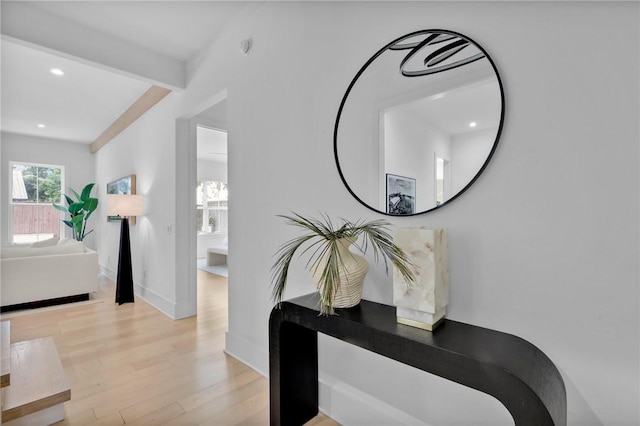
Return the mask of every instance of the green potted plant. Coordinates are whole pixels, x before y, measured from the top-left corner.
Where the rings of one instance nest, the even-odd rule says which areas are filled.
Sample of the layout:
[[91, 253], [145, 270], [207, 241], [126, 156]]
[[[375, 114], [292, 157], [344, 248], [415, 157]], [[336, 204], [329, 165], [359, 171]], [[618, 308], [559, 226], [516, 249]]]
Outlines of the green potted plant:
[[62, 220], [72, 231], [73, 238], [78, 241], [83, 241], [85, 237], [94, 230], [86, 231], [86, 225], [89, 218], [96, 209], [98, 205], [98, 199], [89, 196], [95, 184], [91, 183], [84, 187], [80, 194], [71, 188], [69, 188], [75, 197], [75, 200], [66, 194], [64, 196], [67, 203], [67, 207], [53, 203], [53, 207], [70, 215], [70, 220]]
[[[357, 305], [361, 301], [363, 281], [368, 269], [368, 262], [361, 256], [348, 250], [352, 244], [362, 253], [366, 253], [368, 247], [372, 246], [375, 262], [382, 256], [388, 274], [388, 259], [409, 284], [414, 283], [413, 265], [404, 252], [393, 243], [393, 239], [388, 232], [389, 223], [383, 220], [365, 222], [361, 220], [354, 222], [342, 219], [339, 227], [335, 227], [327, 215], [323, 215], [322, 219], [306, 218], [293, 212], [293, 216], [280, 215], [288, 224], [302, 228], [306, 233], [283, 244], [276, 253], [276, 260], [272, 267], [273, 300], [278, 306], [282, 301], [291, 262], [297, 251], [301, 250], [300, 255], [309, 254], [307, 268], [310, 272], [320, 294], [320, 309], [322, 314], [334, 314], [334, 308], [345, 308]], [[363, 236], [362, 242], [358, 243], [359, 236]]]

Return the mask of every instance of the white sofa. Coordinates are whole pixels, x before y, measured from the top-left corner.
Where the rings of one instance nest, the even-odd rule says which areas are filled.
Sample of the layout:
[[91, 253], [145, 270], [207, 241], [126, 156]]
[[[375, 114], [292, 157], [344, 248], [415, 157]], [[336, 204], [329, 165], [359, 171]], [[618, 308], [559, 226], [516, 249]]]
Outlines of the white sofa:
[[225, 238], [221, 245], [213, 246], [207, 249], [207, 265], [210, 266], [219, 265], [223, 265], [227, 263], [228, 247], [228, 238]]
[[80, 295], [96, 292], [98, 288], [98, 278], [99, 270], [97, 253], [85, 247], [82, 243], [71, 240], [60, 244], [42, 247], [25, 247], [13, 246], [3, 247], [0, 251], [0, 306], [5, 307], [20, 304]]

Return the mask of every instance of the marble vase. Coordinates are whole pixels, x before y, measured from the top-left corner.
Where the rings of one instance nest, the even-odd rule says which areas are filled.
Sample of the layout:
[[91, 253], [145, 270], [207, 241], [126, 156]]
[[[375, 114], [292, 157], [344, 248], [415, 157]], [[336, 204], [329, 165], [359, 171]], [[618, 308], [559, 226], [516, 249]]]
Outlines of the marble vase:
[[441, 323], [445, 316], [449, 298], [449, 280], [447, 231], [443, 229], [429, 229], [421, 227], [419, 228], [397, 228], [394, 233], [394, 243], [402, 249], [414, 264], [415, 283], [408, 285], [399, 272], [394, 269], [393, 286], [393, 293], [394, 303], [397, 308], [397, 322], [432, 331]]

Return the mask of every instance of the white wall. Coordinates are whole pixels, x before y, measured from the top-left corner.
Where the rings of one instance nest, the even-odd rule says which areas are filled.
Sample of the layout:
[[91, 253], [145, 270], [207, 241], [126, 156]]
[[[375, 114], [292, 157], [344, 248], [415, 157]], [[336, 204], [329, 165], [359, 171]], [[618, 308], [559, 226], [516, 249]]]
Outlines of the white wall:
[[[88, 184], [95, 181], [94, 164], [94, 156], [90, 153], [89, 146], [82, 144], [2, 132], [1, 137], [1, 146], [2, 172], [0, 180], [2, 196], [0, 201], [1, 217], [8, 217], [9, 211], [9, 162], [16, 161], [64, 166], [65, 171], [64, 192], [70, 194], [69, 187], [79, 192]], [[88, 221], [87, 230], [95, 230], [85, 238], [84, 243], [88, 248], [96, 249], [96, 229], [99, 219], [96, 211]], [[9, 244], [8, 220], [2, 220], [1, 231], [3, 245]], [[95, 196], [99, 193], [94, 186], [91, 196]], [[69, 238], [70, 236], [69, 228], [65, 226], [64, 231]], [[104, 202], [104, 199], [99, 197], [99, 204]]]
[[468, 184], [478, 172], [491, 151], [497, 132], [497, 128], [492, 128], [466, 133], [454, 136], [451, 143], [451, 167], [452, 193], [456, 194]]
[[[379, 217], [355, 201], [343, 186], [335, 167], [331, 143], [335, 114], [348, 82], [370, 55], [393, 38], [417, 29], [446, 28], [466, 34], [486, 48], [497, 64], [505, 86], [507, 112], [501, 142], [491, 164], [472, 188], [456, 201], [424, 216], [389, 219], [399, 226], [428, 226], [449, 228], [451, 284], [449, 318], [516, 334], [534, 343], [554, 361], [566, 380], [570, 425], [639, 424], [639, 206], [638, 3], [615, 2], [498, 2], [314, 3], [266, 2], [247, 20], [230, 25], [202, 62], [188, 70], [191, 78], [174, 111], [170, 98], [97, 155], [99, 182], [134, 172], [152, 187], [144, 189], [154, 207], [149, 215], [148, 263], [155, 272], [146, 285], [169, 299], [175, 287], [175, 302], [191, 290], [173, 281], [173, 254], [191, 249], [164, 232], [165, 224], [182, 220], [171, 216], [172, 201], [180, 195], [170, 185], [174, 178], [186, 186], [189, 161], [180, 156], [192, 148], [176, 145], [177, 163], [171, 158], [175, 118], [194, 115], [211, 105], [211, 100], [224, 90], [228, 92], [229, 156], [229, 184], [235, 189], [229, 204], [234, 212], [230, 227], [230, 303], [227, 351], [267, 373], [267, 319], [271, 308], [269, 282], [272, 255], [280, 244], [297, 233], [274, 215], [293, 211], [316, 216], [321, 212], [354, 219]], [[423, 423], [440, 424], [504, 424], [510, 418], [494, 399], [325, 337], [320, 339], [321, 405], [329, 414], [345, 424]], [[365, 298], [391, 304], [391, 282], [380, 267], [371, 269], [365, 284]], [[314, 291], [302, 260], [291, 270], [287, 298]], [[239, 41], [251, 35], [255, 43], [248, 57], [238, 52]], [[120, 158], [132, 150], [131, 160]]]
[[[135, 292], [169, 315], [175, 318], [176, 306], [176, 286], [174, 277], [175, 259], [175, 222], [184, 219], [175, 217], [175, 122], [170, 117], [175, 117], [176, 99], [181, 95], [173, 93], [96, 153], [96, 180], [101, 198], [106, 198], [106, 183], [134, 173], [137, 181], [137, 193], [143, 196], [145, 215], [137, 218], [137, 223], [130, 226], [133, 277]], [[99, 261], [103, 271], [113, 278], [117, 272], [119, 247], [120, 223], [99, 221], [97, 229]], [[106, 217], [106, 204], [103, 204], [97, 213], [102, 217]]]
[[[384, 120], [385, 174], [389, 173], [416, 179], [416, 200], [415, 213], [431, 209], [435, 206], [435, 174], [434, 159], [436, 155], [450, 161], [451, 157], [450, 135], [427, 122], [419, 116], [401, 111], [387, 111]], [[379, 210], [386, 211], [386, 205], [382, 205]]]

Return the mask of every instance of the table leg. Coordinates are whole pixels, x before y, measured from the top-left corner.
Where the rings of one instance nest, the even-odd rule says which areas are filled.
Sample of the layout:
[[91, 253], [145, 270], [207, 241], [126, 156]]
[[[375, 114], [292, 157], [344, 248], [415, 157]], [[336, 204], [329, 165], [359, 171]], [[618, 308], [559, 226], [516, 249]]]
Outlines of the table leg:
[[271, 407], [270, 422], [272, 426], [302, 425], [318, 414], [318, 375], [317, 332], [289, 322], [282, 322], [280, 318], [274, 318], [273, 314], [270, 323], [270, 403]]

